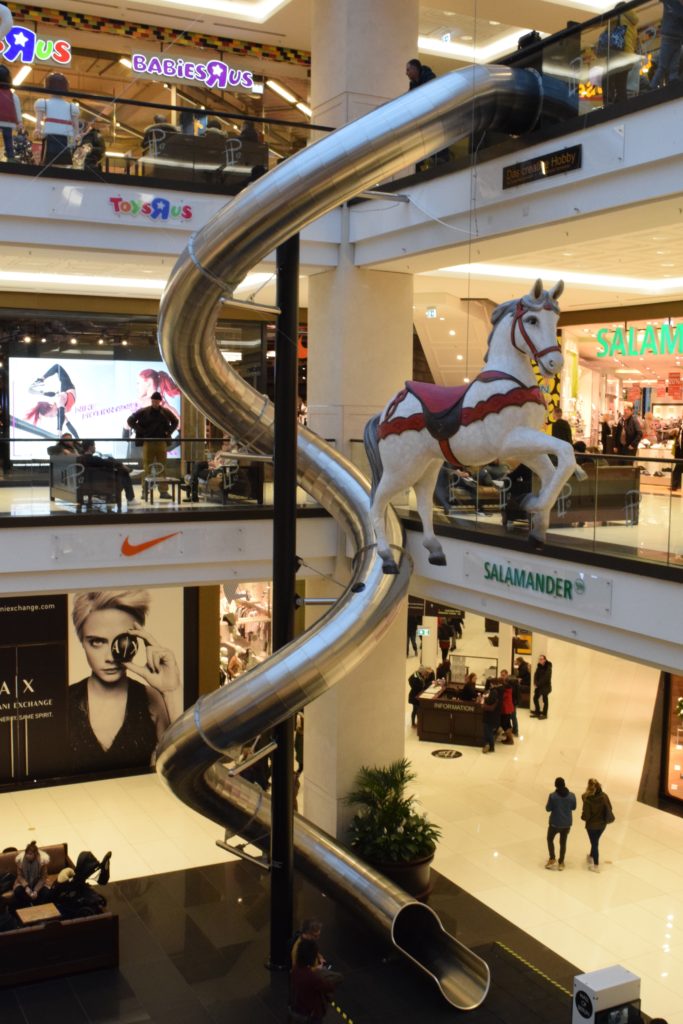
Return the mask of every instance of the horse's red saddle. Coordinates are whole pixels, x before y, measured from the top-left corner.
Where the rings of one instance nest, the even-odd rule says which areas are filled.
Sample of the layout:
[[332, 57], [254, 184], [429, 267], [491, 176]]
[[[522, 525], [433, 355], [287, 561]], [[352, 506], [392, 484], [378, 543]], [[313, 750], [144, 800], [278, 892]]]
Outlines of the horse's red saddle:
[[421, 404], [426, 427], [430, 434], [438, 440], [449, 438], [456, 433], [460, 425], [463, 399], [470, 385], [447, 387], [425, 382], [413, 381], [407, 381], [405, 386], [408, 392], [418, 399]]

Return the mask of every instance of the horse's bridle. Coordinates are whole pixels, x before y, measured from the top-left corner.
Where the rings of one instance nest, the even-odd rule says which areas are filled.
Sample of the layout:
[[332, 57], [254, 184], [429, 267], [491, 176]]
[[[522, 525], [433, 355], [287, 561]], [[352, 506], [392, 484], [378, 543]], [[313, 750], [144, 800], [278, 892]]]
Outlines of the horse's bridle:
[[[557, 343], [540, 351], [536, 347], [526, 330], [523, 321], [523, 316], [527, 311], [531, 312], [535, 308], [527, 306], [520, 299], [516, 306], [512, 319], [510, 339], [511, 343], [516, 350], [523, 354], [523, 350], [516, 344], [515, 337], [515, 331], [518, 328], [536, 363], [545, 355], [552, 352], [557, 352], [561, 354], [561, 349]], [[542, 306], [536, 307], [540, 310], [544, 310], [559, 312], [557, 305], [551, 301], [546, 301]]]

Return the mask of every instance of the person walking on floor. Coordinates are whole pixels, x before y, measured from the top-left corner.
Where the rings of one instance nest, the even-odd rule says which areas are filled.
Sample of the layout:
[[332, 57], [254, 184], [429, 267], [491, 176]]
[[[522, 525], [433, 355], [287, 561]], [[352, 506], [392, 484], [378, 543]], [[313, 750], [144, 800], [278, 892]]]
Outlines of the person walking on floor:
[[502, 670], [500, 674], [501, 704], [501, 715], [500, 722], [505, 738], [501, 741], [505, 745], [514, 745], [513, 732], [513, 723], [515, 711], [514, 689], [517, 682], [511, 678], [506, 670]]
[[501, 718], [501, 695], [495, 679], [486, 684], [489, 688], [484, 698], [483, 707], [483, 729], [485, 742], [482, 753], [495, 753], [495, 744], [496, 734]]
[[587, 856], [589, 870], [599, 873], [599, 842], [602, 834], [607, 824], [614, 822], [615, 818], [610, 800], [597, 779], [589, 778], [586, 791], [582, 795], [583, 807], [582, 816], [590, 842], [590, 852]]
[[[540, 655], [538, 663], [534, 673], [534, 690], [533, 697], [534, 711], [530, 713], [530, 717], [535, 717], [541, 719], [546, 719], [548, 715], [548, 697], [552, 689], [552, 663], [548, 661], [545, 655]], [[543, 702], [543, 707], [542, 712], [540, 705], [541, 699]]]
[[[167, 441], [178, 427], [179, 421], [175, 414], [170, 410], [162, 407], [162, 394], [156, 390], [150, 397], [150, 405], [137, 410], [127, 420], [128, 426], [136, 431], [136, 446], [143, 446], [143, 474], [145, 478], [151, 475], [153, 466], [161, 467], [155, 474], [163, 479], [166, 475]], [[159, 498], [171, 499], [166, 484], [164, 490], [160, 489]]]
[[[549, 794], [545, 809], [550, 813], [547, 835], [547, 842], [549, 859], [545, 865], [546, 869], [552, 870], [556, 868], [560, 871], [564, 870], [567, 838], [573, 822], [572, 812], [577, 808], [576, 796], [566, 788], [565, 780], [559, 776], [555, 781], [555, 790]], [[559, 834], [559, 861], [555, 856], [555, 838]]]

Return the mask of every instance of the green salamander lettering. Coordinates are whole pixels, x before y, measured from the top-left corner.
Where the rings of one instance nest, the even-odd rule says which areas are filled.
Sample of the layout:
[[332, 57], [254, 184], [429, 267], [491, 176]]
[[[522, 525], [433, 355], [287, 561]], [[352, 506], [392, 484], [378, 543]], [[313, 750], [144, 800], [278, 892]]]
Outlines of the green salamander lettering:
[[553, 575], [516, 568], [493, 562], [484, 561], [484, 579], [497, 582], [509, 587], [535, 592], [559, 599], [569, 601], [573, 600], [574, 589], [571, 581], [557, 575]]

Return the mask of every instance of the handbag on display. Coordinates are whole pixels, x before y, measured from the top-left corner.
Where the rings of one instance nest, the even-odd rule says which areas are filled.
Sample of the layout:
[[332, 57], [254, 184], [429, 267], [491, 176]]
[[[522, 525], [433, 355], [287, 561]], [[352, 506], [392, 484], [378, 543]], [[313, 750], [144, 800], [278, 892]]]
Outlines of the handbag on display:
[[627, 28], [625, 25], [618, 25], [610, 30], [606, 29], [602, 32], [597, 41], [596, 52], [598, 56], [605, 56], [608, 52], [623, 51], [625, 47], [626, 34]]

